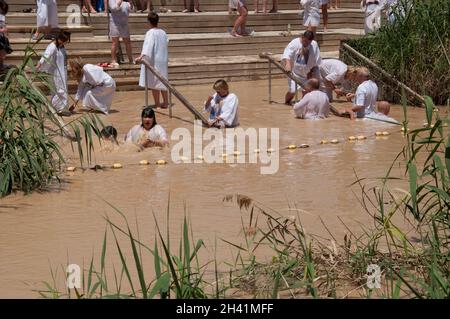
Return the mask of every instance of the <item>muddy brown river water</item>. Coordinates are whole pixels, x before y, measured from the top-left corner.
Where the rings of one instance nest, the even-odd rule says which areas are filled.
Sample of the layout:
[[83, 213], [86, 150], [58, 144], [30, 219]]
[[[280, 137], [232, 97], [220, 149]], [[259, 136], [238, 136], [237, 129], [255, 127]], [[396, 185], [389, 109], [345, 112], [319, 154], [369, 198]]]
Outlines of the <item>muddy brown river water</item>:
[[[287, 216], [298, 214], [293, 207], [297, 207], [306, 231], [327, 237], [318, 217], [341, 239], [345, 230], [338, 217], [344, 220], [349, 227], [358, 228], [360, 223], [368, 225], [372, 222], [357, 200], [358, 189], [350, 186], [356, 179], [354, 171], [361, 177], [372, 178], [382, 177], [393, 160], [403, 146], [405, 141], [398, 126], [369, 120], [355, 121], [334, 117], [321, 121], [307, 121], [296, 119], [288, 107], [280, 103], [267, 104], [267, 81], [231, 83], [231, 91], [236, 93], [241, 101], [239, 111], [241, 127], [280, 128], [280, 148], [292, 144], [308, 143], [310, 148], [279, 151], [279, 168], [276, 174], [261, 175], [260, 164], [176, 164], [171, 161], [170, 150], [149, 149], [143, 152], [125, 148], [112, 152], [102, 152], [97, 148], [94, 161], [99, 164], [108, 165], [118, 162], [123, 165], [123, 169], [96, 171], [79, 169], [73, 173], [64, 173], [62, 185], [52, 187], [49, 191], [27, 195], [16, 194], [0, 200], [0, 297], [38, 297], [32, 288], [41, 287], [42, 280], [50, 280], [50, 265], [54, 268], [67, 262], [86, 265], [93, 253], [98, 257], [106, 224], [103, 216], [108, 215], [120, 224], [121, 219], [106, 202], [115, 206], [127, 216], [133, 225], [137, 219], [142, 239], [150, 244], [155, 236], [154, 212], [162, 228], [167, 228], [166, 211], [170, 192], [170, 213], [169, 230], [175, 244], [179, 238], [185, 208], [193, 224], [195, 237], [206, 241], [206, 259], [214, 255], [215, 239], [224, 238], [238, 243], [242, 238], [240, 210], [234, 204], [222, 202], [226, 194], [245, 194]], [[132, 126], [139, 123], [140, 112], [144, 99], [144, 92], [118, 92], [115, 97], [113, 112], [107, 117], [101, 116], [106, 124], [113, 124], [118, 130], [120, 140]], [[183, 127], [193, 132], [192, 115], [176, 100], [173, 119], [169, 119], [167, 110], [157, 112], [157, 121], [170, 133], [177, 128]], [[178, 87], [193, 104], [199, 106], [211, 92], [211, 86]], [[421, 127], [424, 120], [424, 110], [409, 108], [411, 127]], [[228, 260], [232, 254], [230, 246], [217, 240], [217, 255], [220, 260]], [[285, 80], [276, 80], [273, 89], [275, 101], [282, 102], [285, 87]], [[162, 158], [168, 161], [168, 165], [150, 165], [144, 167], [137, 165], [142, 158], [153, 162]], [[71, 165], [80, 166], [68, 144], [64, 149]], [[401, 121], [404, 115], [400, 106], [394, 106], [390, 115]], [[351, 143], [346, 140], [348, 136], [365, 134], [369, 139]], [[340, 139], [340, 144], [319, 145], [320, 139]], [[389, 131], [389, 136], [376, 139], [373, 134], [377, 131]], [[392, 175], [403, 178], [404, 167], [396, 167]], [[405, 180], [396, 182], [396, 186], [406, 188]]]

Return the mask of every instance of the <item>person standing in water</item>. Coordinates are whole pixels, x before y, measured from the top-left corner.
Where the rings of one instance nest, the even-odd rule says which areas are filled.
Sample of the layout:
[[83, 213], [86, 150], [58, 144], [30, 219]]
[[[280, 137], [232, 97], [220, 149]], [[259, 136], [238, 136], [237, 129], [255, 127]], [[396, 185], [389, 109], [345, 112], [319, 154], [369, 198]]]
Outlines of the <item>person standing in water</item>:
[[164, 147], [169, 143], [166, 132], [163, 127], [157, 124], [156, 118], [154, 110], [150, 106], [143, 109], [141, 116], [141, 124], [136, 125], [130, 129], [125, 138], [125, 143], [132, 143], [138, 145], [140, 148], [142, 150], [149, 147]]
[[223, 128], [230, 127], [234, 127], [239, 125], [238, 114], [238, 109], [239, 101], [237, 97], [234, 93], [230, 93], [228, 84], [225, 80], [221, 79], [216, 81], [213, 86], [213, 88], [216, 92], [213, 96], [209, 96], [205, 103], [204, 108], [206, 112], [210, 112], [209, 125], [211, 127]]
[[[164, 30], [158, 28], [159, 15], [151, 11], [148, 16], [148, 20], [150, 24], [150, 29], [146, 34], [141, 54], [139, 57], [134, 60], [138, 63], [144, 60], [152, 66], [166, 79], [168, 79], [168, 43], [169, 41], [168, 36]], [[167, 108], [169, 107], [168, 98], [168, 92], [166, 87], [153, 73], [146, 69], [145, 65], [142, 65], [141, 68], [139, 84], [142, 87], [146, 87], [151, 88], [155, 103], [155, 107]], [[160, 106], [160, 93], [163, 98], [163, 104]]]

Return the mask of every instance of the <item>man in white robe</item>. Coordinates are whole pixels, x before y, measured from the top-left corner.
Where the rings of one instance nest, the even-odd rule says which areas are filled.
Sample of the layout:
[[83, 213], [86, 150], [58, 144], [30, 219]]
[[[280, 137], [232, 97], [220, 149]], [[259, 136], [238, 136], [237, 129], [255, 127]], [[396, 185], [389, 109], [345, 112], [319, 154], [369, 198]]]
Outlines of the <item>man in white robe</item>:
[[108, 114], [111, 107], [116, 87], [115, 81], [113, 79], [110, 75], [103, 71], [103, 68], [90, 64], [85, 64], [83, 67], [83, 76], [81, 81], [80, 81], [75, 99], [76, 101], [75, 106], [81, 99], [83, 108], [91, 110], [96, 110]]
[[44, 33], [45, 36], [48, 37], [51, 30], [59, 27], [58, 20], [58, 13], [57, 4], [56, 0], [37, 0], [37, 30], [33, 38], [38, 39], [40, 33]]
[[[156, 13], [151, 12], [148, 17], [151, 28], [146, 34], [141, 55], [134, 61], [139, 62], [144, 60], [154, 67], [165, 79], [168, 79], [168, 44], [169, 40], [166, 32], [158, 28], [159, 17]], [[168, 94], [167, 89], [161, 81], [142, 64], [141, 69], [139, 84], [142, 87], [147, 87], [151, 89], [155, 102], [155, 107], [168, 108]], [[160, 106], [160, 91], [163, 97], [163, 104]], [[147, 83], [145, 80], [147, 73]]]
[[347, 65], [341, 61], [337, 59], [323, 59], [320, 65], [319, 64], [319, 69], [321, 77], [321, 90], [326, 93], [328, 97], [330, 102], [333, 100], [333, 92], [336, 88], [336, 84], [341, 84], [345, 82], [344, 80], [348, 69]]
[[[319, 68], [318, 66], [321, 64], [320, 50], [318, 44], [314, 39], [314, 35], [312, 31], [305, 31], [302, 36], [291, 41], [285, 49], [282, 58], [287, 72], [291, 72], [299, 79], [302, 84], [306, 84], [307, 80], [311, 78], [320, 79]], [[289, 88], [285, 98], [285, 103], [289, 104], [294, 97], [297, 90], [297, 84], [288, 78], [288, 84]]]
[[307, 83], [306, 88], [306, 92], [307, 92], [301, 100], [293, 106], [294, 112], [298, 118], [315, 120], [318, 119], [324, 119], [329, 116], [330, 107], [329, 100], [326, 94], [319, 90], [320, 82], [316, 79], [310, 79]]
[[213, 86], [213, 89], [217, 92], [212, 96], [208, 97], [207, 101], [205, 103], [205, 111], [210, 112], [209, 125], [212, 127], [222, 128], [231, 127], [235, 127], [239, 125], [238, 114], [238, 108], [239, 102], [238, 98], [234, 93], [230, 93], [228, 85], [225, 80], [217, 80]]

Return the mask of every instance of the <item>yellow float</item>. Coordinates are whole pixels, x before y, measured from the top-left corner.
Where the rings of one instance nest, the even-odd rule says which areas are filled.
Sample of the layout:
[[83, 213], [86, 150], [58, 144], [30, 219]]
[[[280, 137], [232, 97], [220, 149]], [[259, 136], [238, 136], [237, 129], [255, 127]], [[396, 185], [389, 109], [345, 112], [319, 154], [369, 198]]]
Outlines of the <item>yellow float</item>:
[[309, 145], [307, 144], [302, 144], [301, 143], [300, 148], [309, 148]]
[[168, 163], [164, 160], [159, 160], [155, 163], [158, 165], [164, 165]]
[[349, 136], [348, 139], [350, 141], [355, 141], [356, 139], [356, 137], [354, 136]]
[[204, 160], [204, 156], [200, 155], [198, 155], [197, 158], [199, 160]]
[[256, 149], [255, 148], [254, 153], [260, 153], [260, 149]]
[[287, 148], [291, 150], [298, 148], [297, 147], [297, 146], [293, 144], [292, 144], [287, 147]]
[[76, 167], [67, 167], [67, 169], [65, 169], [69, 172], [74, 172], [76, 169]]
[[326, 140], [322, 140], [321, 139], [320, 144], [328, 144], [328, 141]]
[[234, 153], [234, 156], [238, 156], [242, 154], [241, 153], [240, 151], [234, 151], [233, 155]]
[[330, 142], [333, 144], [338, 144], [339, 142], [340, 141], [336, 139], [332, 139]]
[[114, 163], [112, 167], [112, 168], [117, 169], [121, 169], [123, 167], [122, 164], [118, 163]]
[[361, 140], [365, 140], [367, 137], [363, 135], [360, 135], [356, 137], [358, 138], [356, 139]]
[[390, 133], [386, 131], [383, 131], [382, 134], [383, 136], [387, 136], [391, 134]]
[[268, 151], [266, 152], [271, 153], [276, 151], [272, 148], [270, 148], [266, 150]]
[[142, 160], [138, 163], [141, 165], [149, 165], [149, 161], [147, 160]]

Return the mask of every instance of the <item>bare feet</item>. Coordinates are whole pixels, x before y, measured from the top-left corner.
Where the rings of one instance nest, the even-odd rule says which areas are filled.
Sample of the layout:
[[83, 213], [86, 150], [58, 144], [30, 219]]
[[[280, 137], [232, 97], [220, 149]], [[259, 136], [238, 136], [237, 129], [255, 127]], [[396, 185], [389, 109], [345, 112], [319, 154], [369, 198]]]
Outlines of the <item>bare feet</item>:
[[241, 37], [243, 36], [239, 34], [235, 31], [231, 31], [230, 34], [234, 37]]

